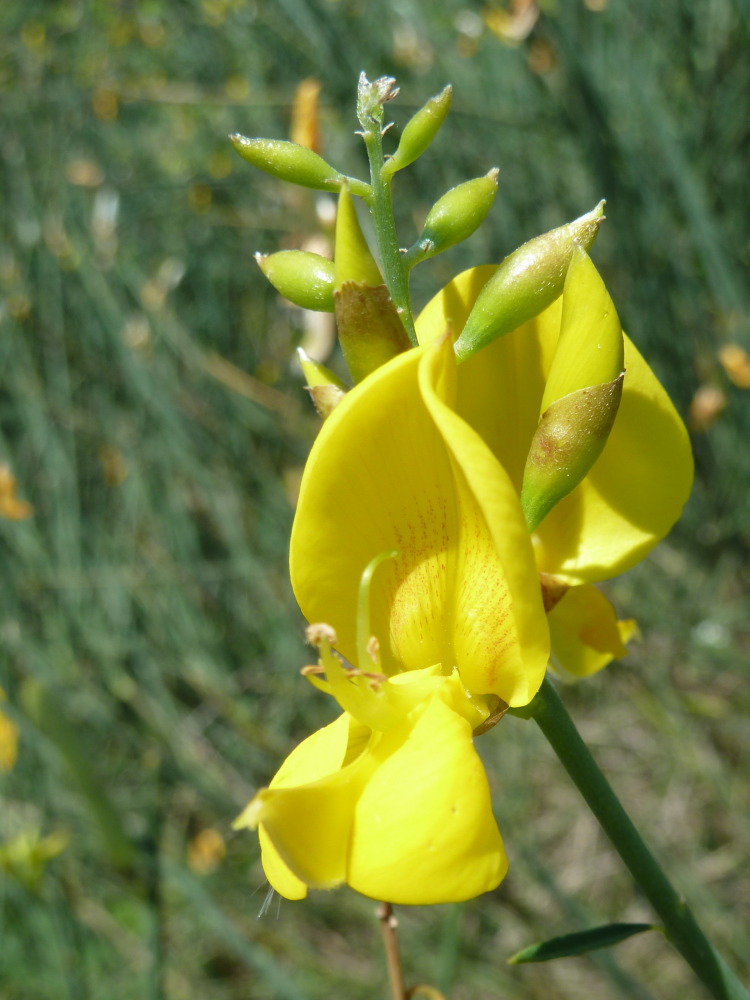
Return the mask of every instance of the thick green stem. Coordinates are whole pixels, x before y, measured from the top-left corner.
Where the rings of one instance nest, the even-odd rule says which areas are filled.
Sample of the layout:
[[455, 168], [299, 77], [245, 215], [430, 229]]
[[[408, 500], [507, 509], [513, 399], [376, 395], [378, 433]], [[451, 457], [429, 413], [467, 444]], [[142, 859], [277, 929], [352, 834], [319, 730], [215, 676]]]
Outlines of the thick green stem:
[[716, 1000], [750, 1000], [750, 995], [705, 936], [686, 903], [678, 895], [644, 842], [590, 753], [551, 682], [546, 678], [539, 693], [524, 714], [534, 718], [637, 883], [661, 919], [667, 937], [688, 963]]
[[398, 92], [390, 90], [391, 80], [384, 79], [371, 84], [365, 80], [360, 82], [358, 113], [369, 161], [371, 180], [371, 190], [365, 199], [373, 220], [380, 257], [387, 288], [411, 342], [416, 345], [417, 341], [411, 308], [408, 280], [408, 271], [399, 248], [392, 205], [391, 176], [383, 175], [384, 157], [382, 140], [383, 134], [383, 114], [382, 103]]

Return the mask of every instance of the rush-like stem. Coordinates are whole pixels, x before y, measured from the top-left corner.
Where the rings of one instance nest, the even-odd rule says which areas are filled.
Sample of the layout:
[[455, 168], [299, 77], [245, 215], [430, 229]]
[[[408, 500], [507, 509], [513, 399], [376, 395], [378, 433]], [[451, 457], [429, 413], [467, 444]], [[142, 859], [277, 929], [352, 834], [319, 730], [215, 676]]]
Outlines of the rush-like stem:
[[397, 932], [398, 923], [390, 903], [384, 902], [378, 906], [377, 915], [381, 924], [387, 963], [389, 981], [392, 1000], [406, 1000], [407, 995], [401, 962]]
[[523, 715], [535, 720], [640, 888], [662, 921], [666, 936], [680, 953], [716, 1000], [750, 1000], [750, 995], [706, 937], [685, 901], [679, 896], [646, 845], [593, 758], [550, 680], [546, 678], [540, 691]]
[[[383, 104], [378, 103], [374, 89], [364, 108], [360, 102], [360, 123], [370, 166], [371, 190], [365, 199], [372, 217], [386, 285], [412, 344], [416, 345], [417, 341], [411, 307], [407, 269], [399, 248], [392, 205], [391, 177], [383, 174], [384, 161], [383, 144]], [[370, 87], [377, 88], [377, 81]]]

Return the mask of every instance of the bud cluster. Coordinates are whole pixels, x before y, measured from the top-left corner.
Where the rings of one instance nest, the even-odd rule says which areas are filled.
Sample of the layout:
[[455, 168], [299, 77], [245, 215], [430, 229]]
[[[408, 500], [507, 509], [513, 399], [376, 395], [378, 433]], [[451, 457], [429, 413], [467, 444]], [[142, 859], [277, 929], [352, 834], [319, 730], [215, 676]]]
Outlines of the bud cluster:
[[[383, 154], [384, 106], [399, 94], [393, 78], [385, 77], [370, 82], [363, 73], [359, 80], [357, 112], [370, 162], [370, 182], [345, 175], [312, 150], [292, 142], [232, 135], [230, 140], [243, 158], [273, 176], [309, 188], [339, 192], [333, 260], [300, 249], [255, 256], [264, 275], [283, 296], [304, 309], [334, 313], [339, 344], [352, 381], [357, 383], [416, 343], [408, 291], [408, 277], [413, 267], [469, 238], [487, 216], [497, 192], [499, 169], [457, 185], [437, 199], [427, 214], [418, 238], [405, 250], [395, 240], [390, 188], [394, 175], [423, 155], [434, 141], [450, 109], [453, 93], [450, 85], [429, 100], [407, 121], [393, 155]], [[585, 477], [606, 443], [616, 415], [622, 391], [623, 367], [622, 333], [614, 308], [587, 255], [604, 219], [604, 201], [574, 221], [532, 239], [506, 256], [473, 300], [453, 346], [459, 364], [546, 310], [562, 294], [565, 301], [560, 339], [524, 470], [521, 501], [530, 531]], [[316, 409], [325, 418], [346, 394], [346, 385], [325, 366], [301, 353], [301, 363]], [[354, 200], [360, 197], [373, 220], [380, 260], [378, 264], [363, 233]], [[599, 338], [596, 352], [589, 350], [592, 335]]]

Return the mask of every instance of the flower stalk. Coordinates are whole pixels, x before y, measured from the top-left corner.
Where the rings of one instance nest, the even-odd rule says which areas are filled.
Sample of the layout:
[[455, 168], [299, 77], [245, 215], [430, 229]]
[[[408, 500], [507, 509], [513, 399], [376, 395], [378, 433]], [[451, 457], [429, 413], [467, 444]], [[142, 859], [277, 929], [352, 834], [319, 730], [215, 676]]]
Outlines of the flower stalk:
[[411, 307], [407, 270], [398, 243], [392, 204], [392, 173], [386, 172], [383, 148], [384, 121], [383, 104], [399, 93], [392, 78], [382, 78], [371, 83], [362, 73], [359, 83], [357, 111], [370, 166], [371, 182], [370, 190], [365, 199], [372, 216], [381, 263], [387, 287], [412, 344], [416, 345], [417, 341]]
[[550, 680], [546, 678], [539, 692], [528, 708], [511, 712], [534, 719], [638, 885], [662, 921], [666, 937], [680, 953], [715, 1000], [749, 1000], [750, 995], [703, 933], [688, 905], [677, 893], [644, 841], [593, 758]]
[[378, 906], [377, 915], [381, 925], [388, 972], [390, 991], [392, 1000], [406, 1000], [407, 994], [400, 954], [397, 930], [398, 922], [390, 903], [384, 902]]

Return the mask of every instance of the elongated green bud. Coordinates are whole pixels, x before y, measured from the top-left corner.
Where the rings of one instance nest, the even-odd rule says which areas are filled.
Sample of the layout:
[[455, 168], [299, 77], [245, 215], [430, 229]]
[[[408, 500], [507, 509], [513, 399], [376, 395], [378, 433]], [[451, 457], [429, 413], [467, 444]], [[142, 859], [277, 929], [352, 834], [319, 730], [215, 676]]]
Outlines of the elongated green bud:
[[382, 172], [384, 176], [389, 176], [414, 162], [430, 145], [442, 124], [451, 106], [453, 89], [449, 84], [437, 95], [429, 99], [425, 104], [409, 121], [403, 130], [396, 152], [386, 163]]
[[593, 243], [604, 218], [603, 210], [605, 202], [601, 201], [592, 211], [574, 221], [531, 240], [506, 257], [479, 294], [462, 332], [455, 344], [455, 351], [459, 360], [464, 360], [497, 338], [513, 330], [545, 309], [561, 294], [566, 274], [574, 248], [579, 245], [587, 251]]
[[298, 250], [286, 250], [268, 255], [256, 254], [255, 259], [264, 275], [281, 295], [300, 307], [311, 310], [333, 312], [334, 308], [334, 262], [317, 254]]
[[349, 190], [349, 186], [346, 182], [340, 189], [336, 221], [335, 240], [335, 253], [334, 286], [337, 291], [345, 282], [351, 281], [367, 284], [374, 287], [384, 284], [380, 270], [371, 253], [360, 226], [354, 203]]
[[315, 152], [301, 145], [285, 140], [278, 140], [262, 138], [249, 138], [236, 133], [228, 136], [234, 147], [243, 158], [253, 165], [277, 178], [306, 187], [330, 191], [347, 179], [356, 194], [363, 196], [369, 193], [370, 186], [340, 173]]
[[403, 256], [407, 266], [412, 266], [468, 238], [478, 227], [486, 216], [494, 200], [498, 185], [497, 178], [500, 171], [494, 167], [485, 176], [467, 181], [451, 189], [435, 203], [428, 214], [420, 238]]
[[573, 251], [564, 284], [560, 333], [541, 404], [541, 416], [527, 457], [521, 493], [521, 503], [529, 528], [533, 532], [550, 510], [576, 487], [589, 472], [605, 446], [618, 411], [623, 385], [624, 344], [620, 321], [604, 283], [584, 250], [577, 246]]
[[582, 481], [602, 451], [613, 425], [622, 393], [623, 374], [611, 382], [579, 390], [553, 403], [542, 415], [529, 452], [524, 472], [521, 503], [530, 532], [535, 530], [550, 510]]

